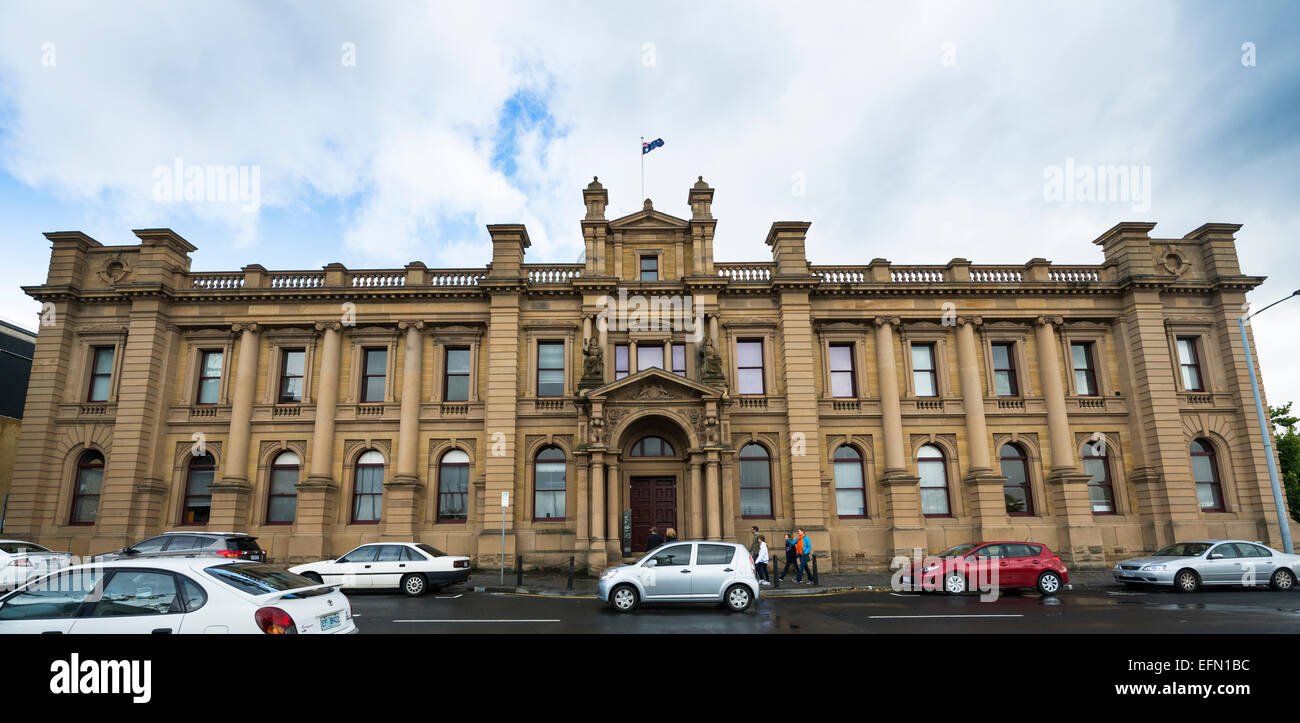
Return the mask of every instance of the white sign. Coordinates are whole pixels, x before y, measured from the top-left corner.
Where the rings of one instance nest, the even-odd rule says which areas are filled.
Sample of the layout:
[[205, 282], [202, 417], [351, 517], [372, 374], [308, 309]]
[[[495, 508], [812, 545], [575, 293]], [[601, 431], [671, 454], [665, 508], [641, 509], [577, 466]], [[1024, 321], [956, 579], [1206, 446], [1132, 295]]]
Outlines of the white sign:
[[505, 508], [509, 506], [509, 492], [501, 492], [501, 507]]

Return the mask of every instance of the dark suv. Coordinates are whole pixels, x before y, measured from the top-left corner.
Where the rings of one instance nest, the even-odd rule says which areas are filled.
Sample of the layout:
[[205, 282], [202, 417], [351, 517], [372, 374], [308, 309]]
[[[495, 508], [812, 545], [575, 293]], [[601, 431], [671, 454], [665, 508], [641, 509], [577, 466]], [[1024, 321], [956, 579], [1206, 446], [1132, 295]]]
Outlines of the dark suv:
[[123, 549], [94, 556], [90, 561], [94, 562], [164, 557], [216, 557], [266, 562], [266, 553], [257, 543], [257, 538], [242, 533], [220, 532], [175, 531], [152, 537]]

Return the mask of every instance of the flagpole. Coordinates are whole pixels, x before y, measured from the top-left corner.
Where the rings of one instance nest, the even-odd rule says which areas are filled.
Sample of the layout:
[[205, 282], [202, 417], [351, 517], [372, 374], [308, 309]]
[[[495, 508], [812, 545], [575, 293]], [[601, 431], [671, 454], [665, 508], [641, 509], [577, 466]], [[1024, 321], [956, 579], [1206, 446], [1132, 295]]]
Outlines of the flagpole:
[[640, 149], [641, 153], [641, 200], [644, 200], [645, 196], [644, 185], [644, 154], [645, 156], [644, 147], [644, 137], [641, 137], [641, 142], [642, 144]]

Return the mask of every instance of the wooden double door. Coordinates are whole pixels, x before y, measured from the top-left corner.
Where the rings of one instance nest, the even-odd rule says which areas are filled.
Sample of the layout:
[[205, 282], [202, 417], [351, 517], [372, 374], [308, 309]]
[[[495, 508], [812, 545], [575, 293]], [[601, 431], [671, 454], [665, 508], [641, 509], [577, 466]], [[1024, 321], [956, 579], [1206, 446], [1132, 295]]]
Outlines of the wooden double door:
[[629, 496], [631, 515], [631, 550], [638, 553], [646, 551], [646, 539], [652, 526], [657, 528], [660, 535], [665, 535], [667, 528], [677, 528], [677, 486], [675, 477], [656, 476], [652, 477], [631, 477]]

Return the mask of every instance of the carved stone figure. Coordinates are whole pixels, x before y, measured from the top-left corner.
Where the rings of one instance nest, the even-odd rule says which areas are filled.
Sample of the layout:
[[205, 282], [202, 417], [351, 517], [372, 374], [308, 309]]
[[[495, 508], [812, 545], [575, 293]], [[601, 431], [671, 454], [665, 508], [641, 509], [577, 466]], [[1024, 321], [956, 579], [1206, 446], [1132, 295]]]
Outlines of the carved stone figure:
[[583, 352], [584, 356], [583, 365], [583, 372], [578, 385], [583, 388], [600, 386], [603, 382], [603, 368], [602, 353], [598, 340], [589, 338], [584, 344]]
[[705, 337], [704, 344], [701, 352], [702, 360], [702, 367], [701, 381], [707, 384], [724, 387], [728, 386], [722, 370], [722, 361], [711, 337]]

